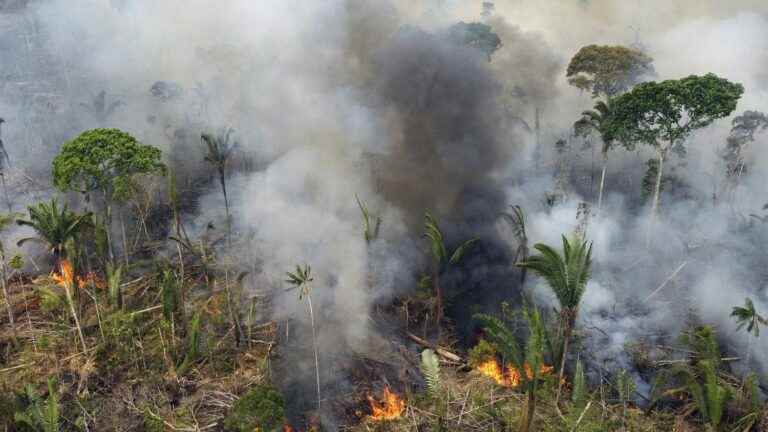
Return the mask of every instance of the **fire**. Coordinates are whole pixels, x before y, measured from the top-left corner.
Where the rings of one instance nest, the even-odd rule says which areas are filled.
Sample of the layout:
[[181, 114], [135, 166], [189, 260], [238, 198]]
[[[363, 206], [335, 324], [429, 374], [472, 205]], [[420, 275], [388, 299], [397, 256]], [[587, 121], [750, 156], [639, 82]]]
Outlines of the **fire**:
[[58, 273], [54, 272], [50, 277], [58, 284], [68, 288], [73, 286], [74, 282], [74, 271], [73, 267], [70, 262], [66, 260], [62, 260], [60, 264], [60, 272]]
[[[519, 370], [511, 365], [507, 365], [506, 370], [503, 371], [498, 361], [494, 357], [484, 362], [475, 369], [482, 374], [491, 378], [498, 384], [502, 386], [514, 388], [520, 386], [520, 374]], [[553, 366], [542, 365], [539, 370], [540, 375], [547, 375], [553, 371]], [[529, 379], [533, 379], [533, 375], [529, 365], [525, 364], [525, 369], [526, 375]]]
[[283, 432], [294, 432], [294, 430], [290, 425], [286, 424], [283, 427]]
[[382, 402], [379, 402], [369, 395], [368, 398], [372, 411], [371, 419], [375, 421], [381, 421], [394, 420], [400, 418], [405, 409], [405, 401], [395, 393], [391, 392], [389, 388], [385, 387], [384, 389]]

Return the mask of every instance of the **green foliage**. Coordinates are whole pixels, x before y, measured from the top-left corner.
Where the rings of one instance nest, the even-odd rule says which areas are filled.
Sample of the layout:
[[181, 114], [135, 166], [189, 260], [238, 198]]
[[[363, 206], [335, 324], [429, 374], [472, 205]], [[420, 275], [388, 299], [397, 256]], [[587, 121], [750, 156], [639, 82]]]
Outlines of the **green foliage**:
[[613, 116], [608, 129], [612, 137], [626, 143], [643, 143], [656, 147], [662, 146], [661, 142], [669, 143], [665, 150], [683, 142], [693, 131], [708, 126], [715, 120], [730, 115], [734, 110], [744, 90], [743, 86], [711, 74], [701, 76], [691, 76], [678, 80], [668, 80], [660, 82], [647, 82], [638, 85], [630, 91], [613, 99]]
[[726, 177], [734, 183], [738, 177], [743, 175], [746, 171], [746, 167], [741, 153], [746, 148], [748, 144], [754, 141], [756, 132], [768, 130], [768, 115], [758, 111], [745, 111], [743, 114], [735, 117], [732, 122], [732, 128], [726, 142], [726, 146], [721, 155], [726, 163]]
[[189, 328], [187, 332], [187, 339], [186, 344], [187, 346], [184, 358], [176, 373], [180, 376], [186, 374], [194, 363], [200, 358], [201, 331], [200, 328], [200, 312], [196, 312], [189, 324]]
[[457, 44], [474, 48], [485, 54], [489, 62], [493, 53], [502, 46], [501, 40], [497, 34], [493, 32], [492, 26], [477, 22], [470, 23], [460, 22], [451, 26], [448, 30], [448, 36], [450, 40]]
[[120, 309], [123, 305], [123, 302], [121, 286], [123, 266], [118, 265], [108, 264], [106, 268], [106, 278], [109, 304]]
[[179, 294], [178, 285], [176, 277], [171, 269], [166, 268], [161, 271], [160, 281], [163, 312], [163, 314], [166, 320], [173, 321], [174, 317], [178, 311], [179, 307]]
[[59, 315], [63, 310], [66, 299], [61, 295], [49, 287], [42, 286], [36, 289], [38, 297], [40, 298], [40, 306], [42, 311], [48, 314]]
[[[587, 110], [582, 112], [582, 117], [574, 123], [574, 131], [577, 136], [587, 137], [594, 132], [600, 136], [602, 143], [601, 152], [605, 158], [610, 150], [612, 150], [616, 141], [612, 134], [611, 123], [612, 119], [613, 105], [610, 99], [607, 101], [597, 101], [592, 110]], [[632, 150], [632, 143], [628, 143], [627, 148]]]
[[502, 356], [503, 364], [511, 363], [518, 370], [526, 370], [530, 368], [532, 377], [525, 373], [521, 373], [520, 378], [522, 387], [530, 390], [535, 389], [541, 367], [544, 363], [544, 358], [547, 337], [546, 330], [538, 310], [525, 307], [522, 311], [528, 325], [528, 335], [523, 349], [514, 333], [501, 319], [485, 314], [477, 314], [473, 317], [480, 322], [484, 329], [489, 340]]
[[430, 246], [433, 258], [439, 266], [449, 265], [453, 265], [459, 262], [467, 251], [478, 239], [474, 238], [464, 242], [457, 247], [449, 257], [444, 241], [444, 238], [435, 218], [428, 212], [425, 215], [425, 232], [424, 236], [430, 241]]
[[636, 384], [634, 380], [630, 374], [626, 370], [622, 370], [617, 374], [615, 382], [617, 393], [622, 404], [626, 404], [628, 402], [633, 399], [633, 396], [636, 389]]
[[18, 225], [31, 227], [36, 233], [38, 237], [30, 238], [25, 238], [18, 241], [17, 245], [21, 246], [28, 241], [37, 241], [44, 242], [56, 257], [66, 257], [66, 244], [87, 227], [91, 225], [91, 214], [79, 215], [69, 210], [66, 204], [60, 207], [56, 199], [52, 199], [49, 203], [42, 202], [28, 207], [29, 220], [17, 220]]
[[588, 396], [587, 386], [583, 363], [579, 360], [576, 364], [576, 369], [574, 375], [572, 393], [571, 398], [575, 408], [578, 410], [583, 410], [587, 402]]
[[60, 405], [54, 378], [48, 378], [48, 396], [44, 401], [31, 385], [27, 385], [26, 390], [26, 396], [30, 404], [25, 411], [15, 413], [15, 419], [17, 423], [22, 424], [38, 432], [58, 432], [60, 429]]
[[581, 48], [574, 56], [569, 63], [566, 74], [570, 84], [582, 90], [591, 92], [593, 97], [610, 97], [623, 92], [640, 82], [645, 78], [654, 74], [653, 59], [638, 50], [621, 46], [606, 46], [590, 45]]
[[420, 368], [426, 383], [429, 396], [433, 398], [438, 397], [441, 383], [440, 382], [440, 369], [439, 360], [436, 354], [431, 349], [425, 349], [421, 354], [421, 359]]
[[591, 242], [576, 240], [575, 245], [562, 235], [563, 251], [562, 255], [550, 246], [540, 243], [533, 246], [540, 253], [532, 256], [526, 261], [518, 265], [532, 270], [545, 279], [560, 303], [561, 310], [575, 310], [579, 305], [589, 279], [591, 275], [591, 260], [592, 246]]
[[284, 413], [284, 402], [279, 392], [273, 388], [265, 386], [256, 386], [250, 390], [238, 400], [235, 403], [223, 422], [224, 430], [228, 432], [250, 432], [256, 430], [267, 432], [281, 431], [285, 420]]
[[468, 365], [474, 369], [488, 360], [495, 357], [498, 351], [495, 346], [484, 339], [480, 339], [476, 345], [469, 351], [468, 358]]
[[362, 214], [363, 222], [363, 230], [364, 238], [368, 244], [369, 243], [377, 238], [378, 238], [382, 218], [377, 215], [371, 215], [367, 206], [356, 195], [355, 198]]
[[760, 326], [768, 324], [768, 321], [756, 311], [752, 298], [746, 297], [744, 307], [736, 306], [733, 307], [730, 316], [737, 321], [737, 331], [740, 331], [746, 327], [746, 331], [755, 337], [759, 337]]
[[93, 129], [84, 132], [74, 139], [65, 143], [53, 162], [53, 173], [54, 185], [62, 191], [78, 191], [82, 193], [101, 191], [107, 200], [122, 200], [129, 196], [132, 190], [132, 179], [133, 175], [165, 171], [165, 166], [161, 161], [161, 151], [156, 147], [140, 144], [132, 135], [117, 129]]
[[299, 298], [300, 300], [310, 294], [310, 283], [314, 280], [311, 276], [311, 268], [307, 263], [302, 267], [297, 265], [295, 273], [286, 272], [287, 277], [286, 282], [298, 288], [299, 292]]

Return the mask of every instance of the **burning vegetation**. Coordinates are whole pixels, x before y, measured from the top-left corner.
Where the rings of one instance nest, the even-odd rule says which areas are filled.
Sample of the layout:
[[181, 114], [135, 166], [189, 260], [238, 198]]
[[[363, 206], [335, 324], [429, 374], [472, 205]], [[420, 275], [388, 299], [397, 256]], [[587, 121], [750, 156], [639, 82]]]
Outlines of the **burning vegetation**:
[[406, 406], [405, 400], [395, 393], [391, 391], [389, 387], [384, 387], [381, 399], [377, 400], [372, 396], [367, 396], [372, 413], [369, 418], [373, 421], [385, 421], [396, 420], [401, 418]]

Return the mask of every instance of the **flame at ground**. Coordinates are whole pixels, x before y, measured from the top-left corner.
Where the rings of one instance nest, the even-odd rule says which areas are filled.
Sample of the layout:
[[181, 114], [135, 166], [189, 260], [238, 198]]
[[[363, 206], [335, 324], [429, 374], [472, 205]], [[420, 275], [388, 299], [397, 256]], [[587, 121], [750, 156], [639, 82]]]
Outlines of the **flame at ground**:
[[60, 264], [60, 273], [55, 273], [57, 272], [52, 273], [51, 278], [57, 283], [65, 287], [72, 287], [74, 282], [74, 271], [73, 267], [70, 262], [66, 260], [62, 260]]
[[[520, 386], [520, 374], [517, 368], [507, 364], [506, 371], [503, 371], [499, 363], [495, 358], [492, 358], [479, 365], [476, 369], [480, 373], [493, 379], [498, 384], [502, 386], [514, 388]], [[553, 367], [545, 365], [542, 365], [539, 370], [539, 375], [547, 375], [553, 371]], [[527, 364], [525, 366], [526, 374], [529, 379], [533, 378], [532, 372]]]
[[294, 432], [294, 430], [291, 426], [286, 424], [286, 425], [283, 426], [283, 432]]
[[368, 398], [372, 411], [371, 419], [377, 421], [384, 421], [397, 419], [401, 417], [405, 409], [405, 401], [396, 394], [390, 391], [389, 387], [385, 387], [384, 389], [382, 402], [379, 402], [370, 396]]

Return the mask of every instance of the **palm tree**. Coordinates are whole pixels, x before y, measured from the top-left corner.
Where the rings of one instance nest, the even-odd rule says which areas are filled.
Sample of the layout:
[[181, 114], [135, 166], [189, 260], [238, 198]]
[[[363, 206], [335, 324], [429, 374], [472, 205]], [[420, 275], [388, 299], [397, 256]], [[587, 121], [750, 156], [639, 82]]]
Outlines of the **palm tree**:
[[594, 110], [582, 111], [582, 117], [574, 123], [574, 130], [577, 136], [586, 136], [593, 132], [597, 132], [600, 136], [602, 142], [601, 153], [603, 159], [599, 189], [598, 200], [598, 214], [601, 208], [608, 160], [608, 153], [614, 146], [615, 141], [610, 132], [609, 125], [611, 119], [612, 109], [610, 98], [608, 101], [598, 101], [594, 106]]
[[523, 350], [516, 338], [516, 332], [510, 329], [499, 319], [492, 316], [481, 314], [475, 316], [482, 324], [486, 333], [486, 337], [498, 347], [503, 357], [503, 364], [511, 363], [519, 372], [520, 385], [527, 395], [526, 409], [520, 420], [519, 432], [529, 432], [533, 422], [537, 400], [536, 395], [539, 378], [544, 362], [544, 352], [548, 340], [544, 324], [538, 309], [530, 310], [524, 306], [523, 315], [527, 322], [529, 334]]
[[[525, 262], [528, 258], [529, 250], [525, 216], [523, 209], [518, 205], [512, 205], [512, 213], [502, 213], [502, 217], [504, 217], [510, 225], [513, 231], [513, 234], [518, 244], [513, 261], [516, 263], [519, 262]], [[521, 286], [524, 286], [527, 275], [527, 267], [521, 267]]]
[[320, 409], [321, 397], [318, 354], [318, 348], [316, 335], [314, 315], [311, 298], [311, 282], [314, 280], [311, 276], [311, 267], [305, 263], [304, 267], [297, 265], [295, 273], [287, 272], [287, 277], [286, 282], [294, 286], [299, 291], [299, 301], [306, 297], [311, 323], [313, 343], [314, 358], [315, 362], [316, 380], [317, 400], [318, 410]]
[[217, 171], [225, 202], [225, 206], [228, 228], [230, 218], [228, 198], [226, 186], [226, 172], [229, 159], [233, 152], [239, 145], [236, 141], [231, 140], [231, 136], [234, 131], [232, 128], [224, 128], [217, 132], [216, 135], [205, 133], [201, 134], [201, 140], [207, 145], [207, 153], [204, 160], [211, 164]]
[[[737, 331], [740, 331], [746, 327], [747, 334], [758, 338], [760, 331], [760, 325], [767, 325], [768, 321], [756, 311], [752, 298], [746, 297], [744, 307], [734, 306], [730, 315], [732, 317], [737, 321]], [[748, 365], [750, 353], [751, 338], [748, 337], [748, 343], [745, 361]]]
[[67, 204], [60, 208], [56, 199], [52, 199], [49, 203], [42, 202], [28, 207], [29, 220], [17, 220], [18, 225], [31, 227], [36, 233], [37, 237], [24, 238], [18, 241], [16, 245], [20, 246], [30, 241], [35, 241], [45, 243], [53, 255], [56, 267], [58, 267], [60, 260], [66, 257], [66, 243], [73, 238], [84, 228], [92, 223], [90, 213], [80, 215], [69, 211]]
[[563, 338], [559, 379], [556, 401], [559, 401], [569, 343], [578, 313], [578, 309], [589, 279], [591, 275], [591, 260], [592, 246], [591, 242], [576, 240], [574, 245], [563, 234], [562, 238], [563, 248], [563, 255], [550, 246], [540, 243], [533, 246], [540, 253], [532, 256], [525, 261], [516, 265], [531, 269], [545, 279], [558, 300], [560, 307], [561, 334]]
[[440, 325], [443, 315], [443, 296], [440, 281], [440, 275], [448, 268], [458, 263], [471, 245], [475, 243], [478, 239], [474, 238], [466, 241], [461, 244], [449, 255], [446, 248], [443, 235], [434, 217], [428, 211], [425, 215], [425, 232], [424, 236], [430, 241], [430, 245], [433, 261], [433, 283], [435, 292], [436, 304], [436, 314], [435, 318], [439, 333]]

